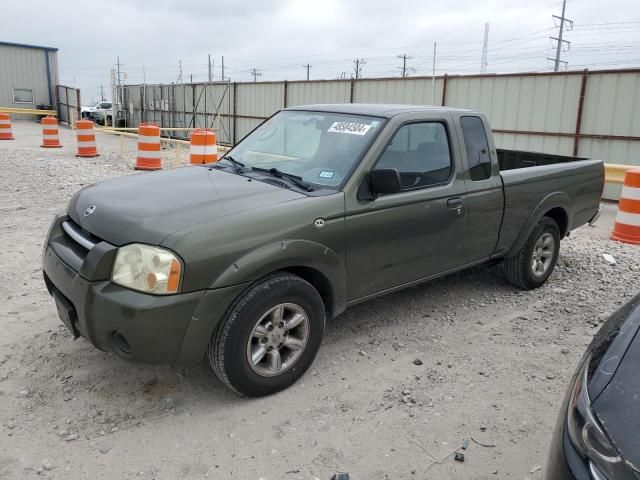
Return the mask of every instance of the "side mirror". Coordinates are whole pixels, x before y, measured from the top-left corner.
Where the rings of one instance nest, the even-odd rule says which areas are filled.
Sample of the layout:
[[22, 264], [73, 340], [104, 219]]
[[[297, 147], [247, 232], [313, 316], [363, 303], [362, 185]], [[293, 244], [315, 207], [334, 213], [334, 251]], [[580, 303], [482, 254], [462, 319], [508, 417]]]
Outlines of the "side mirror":
[[397, 169], [375, 169], [370, 172], [369, 179], [369, 185], [371, 193], [375, 195], [384, 194], [392, 194], [401, 192], [402, 188], [401, 183], [401, 178]]

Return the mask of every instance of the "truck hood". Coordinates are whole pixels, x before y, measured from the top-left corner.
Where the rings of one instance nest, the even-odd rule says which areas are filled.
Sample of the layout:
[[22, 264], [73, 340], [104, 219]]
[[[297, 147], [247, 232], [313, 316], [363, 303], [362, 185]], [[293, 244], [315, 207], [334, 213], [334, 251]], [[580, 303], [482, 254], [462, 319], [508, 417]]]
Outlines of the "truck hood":
[[68, 215], [87, 232], [116, 246], [136, 242], [158, 245], [170, 234], [193, 225], [228, 215], [306, 197], [297, 192], [223, 171], [201, 167], [191, 166], [178, 169], [138, 174], [105, 181], [83, 188], [71, 199], [68, 209]]

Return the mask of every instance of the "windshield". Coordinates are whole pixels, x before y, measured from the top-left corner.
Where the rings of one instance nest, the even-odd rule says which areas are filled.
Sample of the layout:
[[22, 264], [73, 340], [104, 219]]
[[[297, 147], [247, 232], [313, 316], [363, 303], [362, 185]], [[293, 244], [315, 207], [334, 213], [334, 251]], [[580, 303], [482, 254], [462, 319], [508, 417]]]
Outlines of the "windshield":
[[334, 188], [340, 185], [360, 158], [371, 140], [376, 136], [384, 120], [375, 117], [319, 112], [293, 111], [283, 111], [272, 117], [251, 133], [236, 147], [228, 154], [249, 168], [276, 169], [284, 173], [300, 177], [304, 182]]

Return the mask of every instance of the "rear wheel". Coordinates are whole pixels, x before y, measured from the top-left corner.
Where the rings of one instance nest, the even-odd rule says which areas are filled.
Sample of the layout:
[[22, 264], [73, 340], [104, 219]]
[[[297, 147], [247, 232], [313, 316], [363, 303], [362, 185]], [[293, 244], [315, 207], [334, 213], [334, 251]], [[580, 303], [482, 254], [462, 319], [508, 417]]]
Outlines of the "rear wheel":
[[543, 217], [538, 223], [523, 246], [518, 253], [504, 260], [505, 275], [509, 283], [523, 289], [534, 289], [544, 284], [552, 273], [558, 258], [560, 242], [560, 233], [557, 223], [549, 217]]
[[325, 310], [321, 297], [312, 285], [296, 275], [282, 273], [266, 278], [253, 286], [236, 300], [212, 337], [207, 353], [210, 364], [218, 378], [230, 388], [240, 394], [254, 397], [268, 395], [287, 388], [301, 377], [311, 364], [321, 344], [325, 325]]

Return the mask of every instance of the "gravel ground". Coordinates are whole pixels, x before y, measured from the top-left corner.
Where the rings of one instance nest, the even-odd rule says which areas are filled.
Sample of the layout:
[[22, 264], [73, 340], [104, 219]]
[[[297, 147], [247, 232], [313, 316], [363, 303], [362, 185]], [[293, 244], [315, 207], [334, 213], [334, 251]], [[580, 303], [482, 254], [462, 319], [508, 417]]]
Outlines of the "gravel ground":
[[[14, 124], [15, 142], [0, 142], [0, 357], [0, 478], [147, 479], [237, 478], [244, 479], [328, 479], [336, 471], [348, 471], [353, 479], [452, 479], [541, 478], [558, 407], [577, 361], [601, 322], [635, 292], [640, 266], [640, 248], [608, 241], [616, 205], [606, 205], [598, 227], [582, 227], [562, 243], [560, 261], [548, 284], [535, 291], [521, 292], [504, 283], [501, 265], [473, 269], [356, 306], [328, 324], [325, 341], [312, 368], [295, 386], [272, 397], [254, 400], [242, 399], [224, 389], [204, 364], [191, 369], [126, 363], [113, 355], [99, 351], [82, 339], [74, 341], [58, 320], [53, 301], [46, 292], [40, 270], [42, 244], [52, 214], [64, 208], [71, 195], [85, 184], [133, 172], [134, 141], [128, 138], [123, 144], [126, 161], [121, 159], [119, 138], [98, 133], [99, 158], [75, 159], [73, 132], [61, 128], [63, 150], [41, 150], [38, 124], [22, 122]], [[450, 458], [433, 465], [429, 455], [444, 456], [470, 437], [493, 448], [470, 443], [464, 464]], [[601, 254], [610, 253], [618, 262], [610, 266]], [[175, 161], [175, 152], [167, 151], [166, 160]]]

